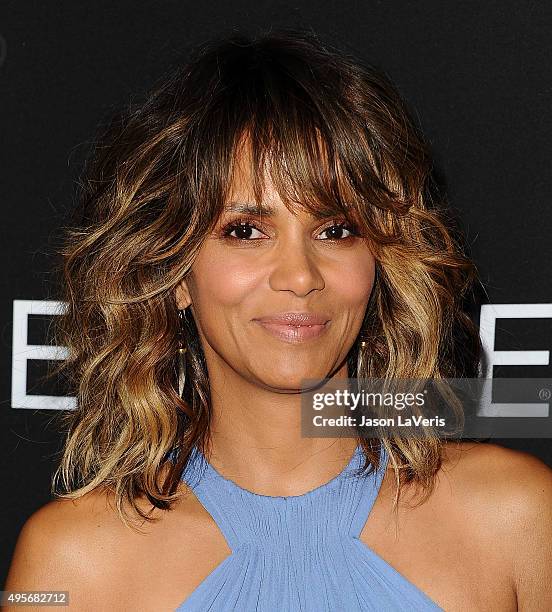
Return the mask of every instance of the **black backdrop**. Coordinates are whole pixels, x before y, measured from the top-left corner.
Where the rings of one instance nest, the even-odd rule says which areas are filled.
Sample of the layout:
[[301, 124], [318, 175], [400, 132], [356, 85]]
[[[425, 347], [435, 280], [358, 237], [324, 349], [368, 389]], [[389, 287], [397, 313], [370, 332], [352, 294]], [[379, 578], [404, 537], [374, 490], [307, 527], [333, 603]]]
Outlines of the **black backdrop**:
[[[28, 348], [27, 361], [20, 362], [22, 328], [28, 329], [27, 345], [44, 344], [44, 318], [35, 314], [56, 297], [51, 272], [56, 232], [71, 205], [75, 178], [97, 123], [133, 95], [142, 93], [190, 46], [233, 26], [249, 29], [271, 26], [308, 26], [328, 41], [360, 56], [387, 72], [402, 92], [433, 148], [436, 171], [461, 222], [487, 291], [487, 303], [503, 305], [493, 338], [495, 351], [517, 351], [518, 365], [500, 366], [501, 376], [551, 377], [552, 318], [550, 237], [552, 233], [550, 156], [552, 87], [552, 4], [496, 1], [376, 1], [323, 3], [319, 1], [274, 2], [266, 0], [200, 3], [185, 1], [145, 2], [103, 0], [94, 2], [3, 2], [0, 7], [1, 201], [0, 249], [2, 253], [0, 415], [2, 504], [0, 574], [3, 581], [19, 529], [30, 513], [49, 500], [50, 478], [57, 461], [61, 437], [50, 421], [55, 412], [45, 397], [55, 393], [38, 382], [46, 363]], [[504, 445], [532, 452], [552, 466], [551, 444], [547, 438], [499, 440]], [[21, 408], [23, 394], [31, 408]]]

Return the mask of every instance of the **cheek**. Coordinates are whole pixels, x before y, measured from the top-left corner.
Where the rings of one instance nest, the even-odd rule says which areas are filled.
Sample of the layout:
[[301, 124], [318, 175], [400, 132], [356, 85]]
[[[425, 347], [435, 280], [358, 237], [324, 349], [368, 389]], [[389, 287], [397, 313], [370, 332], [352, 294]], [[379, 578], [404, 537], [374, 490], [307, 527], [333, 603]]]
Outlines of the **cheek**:
[[327, 278], [328, 284], [331, 284], [334, 293], [339, 295], [340, 299], [344, 305], [356, 306], [367, 305], [375, 278], [375, 259], [371, 256], [367, 257], [366, 254], [359, 254], [357, 257], [351, 258], [346, 262], [339, 266], [332, 269], [331, 273], [331, 277]]
[[237, 305], [244, 303], [255, 287], [259, 284], [262, 274], [251, 258], [231, 256], [226, 253], [211, 251], [198, 258], [194, 267], [196, 281], [194, 295], [196, 305], [203, 309], [208, 305], [214, 309]]

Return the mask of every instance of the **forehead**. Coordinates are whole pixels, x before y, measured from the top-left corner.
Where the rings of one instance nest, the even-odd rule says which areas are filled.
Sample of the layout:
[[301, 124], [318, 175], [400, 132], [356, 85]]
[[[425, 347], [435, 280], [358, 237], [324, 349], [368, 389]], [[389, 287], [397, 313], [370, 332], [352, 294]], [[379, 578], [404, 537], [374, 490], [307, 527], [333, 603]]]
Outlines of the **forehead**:
[[[284, 208], [294, 215], [321, 218], [326, 218], [342, 211], [340, 204], [327, 193], [314, 193], [313, 186], [307, 175], [290, 169], [286, 152], [268, 147], [264, 147], [260, 150], [254, 150], [250, 138], [246, 134], [238, 141], [230, 164], [229, 179], [225, 199], [224, 211], [251, 214], [275, 215]], [[297, 152], [294, 152], [291, 167], [297, 168]]]
[[243, 147], [236, 154], [233, 163], [230, 183], [224, 207], [224, 212], [255, 215], [274, 216], [284, 205], [273, 182], [268, 168], [265, 163], [259, 178], [262, 189], [262, 198], [257, 202], [254, 186], [254, 171], [250, 147]]
[[255, 180], [259, 182], [265, 192], [273, 196], [278, 194], [271, 175], [268, 159], [265, 154], [264, 159], [254, 159], [252, 148], [249, 138], [245, 137], [238, 142], [231, 162], [230, 173], [230, 181], [227, 199], [232, 200], [238, 194], [246, 194], [254, 195]]
[[325, 219], [335, 214], [322, 209], [305, 208], [298, 202], [283, 201], [273, 182], [269, 172], [265, 170], [262, 176], [262, 196], [260, 201], [256, 200], [253, 185], [253, 180], [251, 175], [252, 169], [242, 169], [234, 174], [228, 196], [224, 205], [223, 212], [229, 214], [239, 214], [255, 216], [272, 217], [289, 213], [296, 217], [315, 218]]

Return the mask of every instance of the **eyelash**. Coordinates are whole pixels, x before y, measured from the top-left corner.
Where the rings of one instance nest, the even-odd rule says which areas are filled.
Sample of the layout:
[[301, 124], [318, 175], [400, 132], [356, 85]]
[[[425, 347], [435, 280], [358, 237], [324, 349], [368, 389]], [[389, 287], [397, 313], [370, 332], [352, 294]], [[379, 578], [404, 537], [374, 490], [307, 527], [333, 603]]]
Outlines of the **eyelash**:
[[[260, 238], [238, 238], [230, 235], [234, 230], [246, 227], [260, 231], [256, 224], [249, 219], [238, 219], [228, 224], [223, 228], [222, 233], [223, 237], [242, 242], [251, 242], [256, 240], [260, 240]], [[358, 234], [353, 226], [345, 222], [334, 220], [319, 233], [323, 233], [335, 227], [345, 228], [351, 234], [342, 238], [336, 239], [329, 238], [323, 239], [324, 241], [335, 242], [340, 242], [358, 236]]]

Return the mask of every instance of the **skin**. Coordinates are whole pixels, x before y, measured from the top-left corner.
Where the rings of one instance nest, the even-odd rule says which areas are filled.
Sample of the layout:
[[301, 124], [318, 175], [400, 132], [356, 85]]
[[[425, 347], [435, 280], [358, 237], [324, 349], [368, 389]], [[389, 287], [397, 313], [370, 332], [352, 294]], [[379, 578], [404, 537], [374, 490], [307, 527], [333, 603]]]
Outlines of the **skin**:
[[[221, 474], [247, 489], [265, 495], [300, 495], [330, 480], [345, 467], [356, 443], [351, 439], [301, 439], [299, 389], [303, 378], [328, 376], [347, 377], [345, 357], [358, 333], [374, 280], [374, 259], [366, 244], [358, 238], [331, 243], [320, 238], [331, 222], [288, 212], [266, 176], [265, 204], [273, 207], [275, 215], [256, 219], [255, 242], [223, 240], [220, 231], [239, 216], [228, 211], [202, 248], [189, 275], [176, 291], [178, 308], [191, 308], [200, 332], [212, 388], [213, 415], [209, 461]], [[390, 511], [395, 486], [390, 468], [359, 539], [448, 612], [483, 611], [539, 611], [552, 609], [552, 470], [536, 457], [492, 444], [463, 443], [446, 446], [434, 489], [427, 502], [418, 506], [407, 488], [396, 517]], [[215, 521], [182, 482], [182, 496], [171, 512], [152, 511], [158, 522], [142, 525], [144, 536], [128, 529], [118, 520], [113, 496], [94, 491], [75, 501], [55, 500], [38, 509], [26, 522], [18, 538], [5, 590], [70, 590], [70, 608], [82, 612], [105, 610], [157, 612], [176, 609], [231, 552]], [[289, 310], [327, 312], [332, 321], [325, 334], [306, 344], [289, 344], [273, 337], [252, 321], [256, 317]], [[246, 163], [235, 177], [229, 202], [253, 202]], [[150, 506], [138, 499], [144, 510]]]

